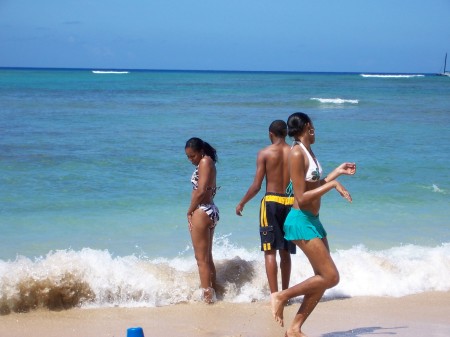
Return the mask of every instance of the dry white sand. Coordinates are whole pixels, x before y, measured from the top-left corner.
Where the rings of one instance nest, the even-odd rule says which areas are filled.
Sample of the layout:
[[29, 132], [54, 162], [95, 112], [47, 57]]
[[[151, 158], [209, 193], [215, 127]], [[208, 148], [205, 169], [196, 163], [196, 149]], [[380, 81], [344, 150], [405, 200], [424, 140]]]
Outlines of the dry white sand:
[[[0, 316], [0, 337], [126, 337], [128, 327], [143, 327], [145, 337], [172, 337], [179, 336], [188, 337], [192, 336], [199, 337], [271, 337], [284, 336], [285, 329], [278, 326], [272, 318], [269, 301], [245, 304], [219, 302], [213, 305], [195, 304], [184, 304], [155, 308], [72, 309], [58, 312], [41, 310], [20, 314], [15, 313]], [[450, 292], [435, 292], [398, 298], [372, 297], [361, 297], [320, 302], [304, 326], [304, 332], [310, 337], [360, 337], [367, 336], [412, 337], [416, 336], [427, 337], [450, 337]], [[299, 302], [285, 308], [285, 323], [289, 324], [298, 308]]]

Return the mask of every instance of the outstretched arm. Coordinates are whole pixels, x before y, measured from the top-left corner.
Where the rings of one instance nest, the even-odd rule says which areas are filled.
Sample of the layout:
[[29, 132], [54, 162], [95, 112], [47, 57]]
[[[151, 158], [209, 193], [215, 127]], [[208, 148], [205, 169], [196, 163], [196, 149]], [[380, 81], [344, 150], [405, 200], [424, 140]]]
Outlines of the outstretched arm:
[[300, 207], [311, 203], [314, 199], [318, 199], [331, 190], [336, 189], [341, 195], [343, 197], [350, 202], [353, 201], [350, 194], [341, 183], [336, 180], [337, 177], [343, 174], [354, 174], [356, 171], [356, 165], [353, 163], [343, 163], [332, 172], [324, 179], [321, 182], [320, 187], [306, 191], [305, 174], [305, 159], [301, 151], [293, 151], [290, 162], [291, 167], [295, 167], [295, 169], [291, 169], [291, 180], [293, 181], [294, 195], [299, 206]]
[[337, 167], [321, 181], [321, 185], [334, 180], [338, 178], [341, 175], [354, 175], [356, 172], [356, 165], [357, 164], [353, 163], [346, 162], [341, 164], [341, 165]]
[[246, 193], [239, 203], [237, 204], [236, 209], [236, 214], [242, 217], [242, 212], [246, 203], [250, 200], [260, 191], [262, 183], [266, 174], [265, 164], [265, 160], [262, 152], [260, 150], [257, 157], [256, 167], [256, 171], [255, 176], [253, 182], [250, 186]]

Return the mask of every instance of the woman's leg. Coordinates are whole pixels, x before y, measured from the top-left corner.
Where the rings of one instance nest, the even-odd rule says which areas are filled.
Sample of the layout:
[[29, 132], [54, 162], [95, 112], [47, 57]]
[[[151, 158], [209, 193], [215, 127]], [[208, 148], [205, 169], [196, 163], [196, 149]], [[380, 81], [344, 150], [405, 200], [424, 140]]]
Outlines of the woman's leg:
[[215, 291], [217, 286], [216, 283], [216, 270], [213, 258], [212, 252], [213, 242], [214, 232], [214, 228], [213, 228], [209, 230], [209, 260], [210, 270], [211, 278], [210, 276], [211, 282], [211, 287], [215, 289]]
[[290, 299], [298, 296], [305, 295], [303, 302], [288, 332], [291, 331], [296, 331], [300, 332], [301, 327], [304, 322], [321, 298], [326, 289], [333, 287], [339, 282], [339, 274], [328, 250], [327, 242], [317, 238], [308, 241], [302, 240], [293, 242], [303, 251], [309, 260], [315, 273], [314, 276], [292, 287], [280, 292], [273, 294], [271, 298], [272, 302], [272, 311], [276, 321], [283, 325], [283, 311], [285, 303]]
[[212, 268], [213, 264], [212, 257], [212, 238], [210, 226], [211, 225], [211, 221], [206, 213], [200, 209], [198, 209], [193, 213], [192, 220], [192, 224], [191, 237], [194, 249], [195, 256], [197, 263], [199, 272], [201, 288], [206, 289], [210, 288], [212, 285], [212, 278], [215, 277], [215, 268]]

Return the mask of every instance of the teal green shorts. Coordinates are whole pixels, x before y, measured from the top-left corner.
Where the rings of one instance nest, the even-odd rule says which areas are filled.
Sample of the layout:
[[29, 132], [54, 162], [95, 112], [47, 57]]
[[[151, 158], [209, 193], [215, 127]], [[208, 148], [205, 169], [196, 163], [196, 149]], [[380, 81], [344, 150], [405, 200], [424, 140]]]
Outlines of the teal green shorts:
[[314, 238], [325, 238], [327, 235], [326, 231], [321, 223], [318, 215], [316, 216], [310, 212], [292, 208], [291, 209], [285, 221], [284, 225], [285, 239], [290, 241], [297, 240], [310, 240]]

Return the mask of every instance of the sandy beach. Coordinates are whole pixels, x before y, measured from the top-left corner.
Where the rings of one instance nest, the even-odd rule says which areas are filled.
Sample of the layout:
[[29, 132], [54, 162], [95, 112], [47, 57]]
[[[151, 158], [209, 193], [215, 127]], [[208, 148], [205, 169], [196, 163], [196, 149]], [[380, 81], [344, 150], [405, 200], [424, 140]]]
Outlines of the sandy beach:
[[[0, 337], [26, 337], [30, 336], [57, 337], [126, 337], [128, 327], [143, 327], [145, 337], [193, 336], [204, 337], [208, 336], [237, 337], [267, 337], [284, 336], [285, 329], [277, 326], [271, 315], [269, 302], [260, 302], [245, 304], [219, 302], [211, 306], [199, 303], [191, 304], [183, 304], [154, 308], [75, 309], [60, 311], [39, 310], [20, 314], [16, 313], [0, 316]], [[361, 297], [322, 301], [304, 326], [304, 332], [309, 336], [332, 337], [367, 336], [371, 335], [400, 337], [407, 336], [448, 337], [450, 333], [450, 292], [435, 292], [398, 298], [386, 297]], [[285, 308], [285, 323], [289, 323], [297, 310], [299, 302]]]

